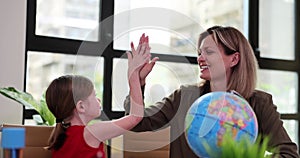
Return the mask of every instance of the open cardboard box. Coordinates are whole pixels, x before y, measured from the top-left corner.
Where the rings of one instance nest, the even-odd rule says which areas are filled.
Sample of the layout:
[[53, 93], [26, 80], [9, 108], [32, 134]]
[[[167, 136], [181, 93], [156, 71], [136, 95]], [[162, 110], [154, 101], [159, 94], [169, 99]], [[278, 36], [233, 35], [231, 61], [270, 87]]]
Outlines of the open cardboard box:
[[124, 158], [168, 158], [169, 156], [170, 131], [170, 130], [169, 126], [168, 128], [153, 132], [128, 132], [123, 135], [123, 136]]
[[[36, 125], [38, 126], [32, 125], [27, 125], [7, 124], [3, 124], [2, 126], [3, 128], [8, 127], [16, 127], [25, 128], [25, 147], [23, 150], [23, 158], [51, 158], [51, 151], [44, 148], [48, 145], [48, 140], [52, 131], [54, 127], [50, 126], [44, 126]], [[5, 151], [6, 150], [2, 151], [5, 152]]]

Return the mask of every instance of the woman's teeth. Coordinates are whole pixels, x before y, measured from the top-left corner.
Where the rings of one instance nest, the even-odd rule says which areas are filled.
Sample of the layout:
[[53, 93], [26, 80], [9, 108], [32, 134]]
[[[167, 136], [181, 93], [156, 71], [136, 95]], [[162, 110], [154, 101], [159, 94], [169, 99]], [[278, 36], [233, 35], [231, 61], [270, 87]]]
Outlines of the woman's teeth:
[[204, 65], [199, 67], [202, 69], [207, 69], [209, 67], [206, 65]]

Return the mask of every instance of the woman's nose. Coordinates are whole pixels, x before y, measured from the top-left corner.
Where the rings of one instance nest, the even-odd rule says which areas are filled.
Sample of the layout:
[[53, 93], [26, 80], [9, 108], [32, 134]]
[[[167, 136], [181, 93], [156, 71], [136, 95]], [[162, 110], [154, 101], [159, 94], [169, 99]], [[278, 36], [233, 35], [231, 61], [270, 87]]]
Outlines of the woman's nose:
[[199, 63], [205, 61], [205, 59], [203, 55], [203, 54], [199, 55], [198, 54], [197, 61]]

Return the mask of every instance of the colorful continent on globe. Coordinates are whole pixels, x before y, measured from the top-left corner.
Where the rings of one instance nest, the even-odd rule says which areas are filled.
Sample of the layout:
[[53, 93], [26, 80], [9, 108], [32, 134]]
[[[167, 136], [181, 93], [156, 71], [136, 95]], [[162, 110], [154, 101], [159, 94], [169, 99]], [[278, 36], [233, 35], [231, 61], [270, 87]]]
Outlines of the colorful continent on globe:
[[218, 135], [218, 143], [217, 141], [218, 146], [220, 146], [225, 133], [227, 132], [231, 133], [233, 138], [237, 137], [237, 132], [244, 129], [247, 125], [248, 120], [252, 117], [252, 114], [247, 107], [243, 106], [237, 106], [240, 105], [246, 105], [240, 101], [242, 100], [236, 100], [238, 99], [229, 96], [224, 96], [228, 98], [224, 99], [221, 99], [213, 100], [209, 106], [208, 107], [207, 111], [209, 115], [211, 115], [218, 116], [219, 120], [218, 121], [220, 128], [217, 135]]

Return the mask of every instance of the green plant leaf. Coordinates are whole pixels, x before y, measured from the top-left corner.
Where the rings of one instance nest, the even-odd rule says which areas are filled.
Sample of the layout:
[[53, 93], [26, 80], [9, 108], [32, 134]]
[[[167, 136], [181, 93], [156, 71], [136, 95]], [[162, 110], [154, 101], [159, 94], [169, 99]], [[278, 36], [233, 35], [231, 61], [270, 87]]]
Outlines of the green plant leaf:
[[9, 87], [5, 88], [0, 88], [0, 93], [5, 96], [23, 105], [28, 108], [32, 108], [36, 110], [38, 112], [40, 112], [39, 103], [33, 98], [31, 94], [24, 92], [23, 92], [12, 87]]
[[204, 144], [206, 150], [209, 155], [209, 157], [214, 158], [265, 158], [276, 157], [278, 156], [273, 154], [277, 152], [276, 148], [269, 150], [270, 151], [270, 155], [265, 155], [268, 150], [269, 137], [265, 136], [265, 137], [258, 136], [258, 137], [255, 143], [252, 143], [247, 137], [243, 137], [239, 140], [238, 141], [233, 138], [231, 134], [227, 133], [226, 133], [223, 138], [220, 148], [221, 149], [221, 153], [217, 154], [214, 150], [210, 148], [209, 144], [205, 143]]
[[40, 103], [41, 113], [40, 113], [46, 121], [46, 123], [50, 125], [54, 125], [55, 121], [55, 117], [50, 110], [49, 110], [45, 100], [45, 95], [44, 93], [40, 101]]
[[42, 99], [39, 101], [35, 100], [31, 94], [26, 92], [24, 92], [14, 88], [15, 87], [3, 87], [5, 88], [0, 88], [0, 94], [9, 98], [21, 104], [27, 108], [33, 109], [37, 111], [43, 119], [44, 122], [45, 120], [44, 124], [49, 125], [53, 125], [55, 122], [55, 118], [48, 108], [43, 95]]

